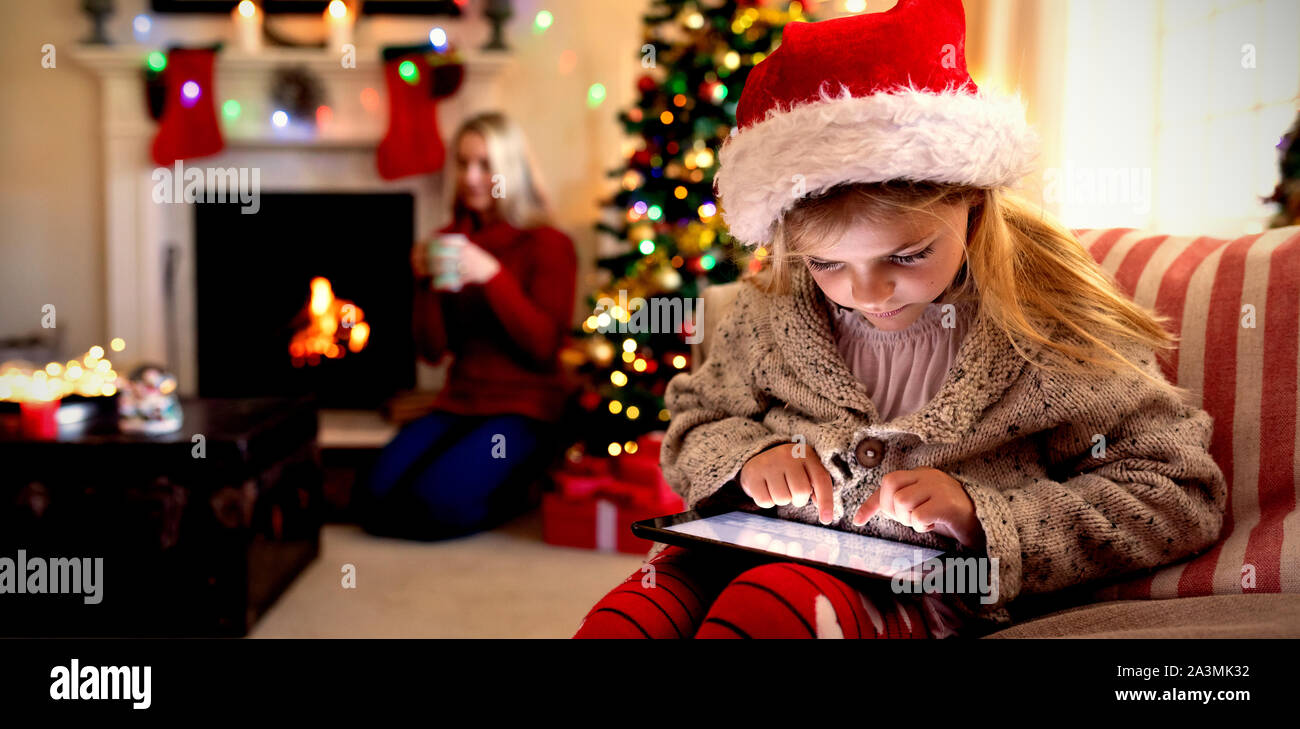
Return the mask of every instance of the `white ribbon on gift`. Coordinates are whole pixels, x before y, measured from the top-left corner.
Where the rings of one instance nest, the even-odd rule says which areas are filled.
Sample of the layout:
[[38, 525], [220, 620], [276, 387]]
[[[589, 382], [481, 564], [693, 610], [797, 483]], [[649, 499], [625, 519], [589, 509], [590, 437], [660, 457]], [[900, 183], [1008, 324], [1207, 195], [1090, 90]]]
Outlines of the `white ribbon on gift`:
[[595, 521], [596, 535], [596, 549], [602, 551], [617, 551], [617, 525], [618, 507], [612, 502], [605, 499], [596, 499], [596, 517]]

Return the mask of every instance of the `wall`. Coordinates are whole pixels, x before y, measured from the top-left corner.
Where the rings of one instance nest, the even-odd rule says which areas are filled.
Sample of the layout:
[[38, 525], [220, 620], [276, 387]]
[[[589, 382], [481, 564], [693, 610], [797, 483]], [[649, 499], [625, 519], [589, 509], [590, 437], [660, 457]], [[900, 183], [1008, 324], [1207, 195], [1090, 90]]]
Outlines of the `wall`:
[[57, 314], [57, 330], [70, 357], [104, 338], [103, 292], [104, 268], [100, 182], [102, 174], [95, 81], [68, 56], [56, 54], [56, 69], [41, 68], [41, 46], [52, 42], [57, 49], [69, 49], [89, 28], [75, 0], [6, 3], [0, 32], [0, 156], [0, 337], [40, 331], [41, 306], [54, 303]]

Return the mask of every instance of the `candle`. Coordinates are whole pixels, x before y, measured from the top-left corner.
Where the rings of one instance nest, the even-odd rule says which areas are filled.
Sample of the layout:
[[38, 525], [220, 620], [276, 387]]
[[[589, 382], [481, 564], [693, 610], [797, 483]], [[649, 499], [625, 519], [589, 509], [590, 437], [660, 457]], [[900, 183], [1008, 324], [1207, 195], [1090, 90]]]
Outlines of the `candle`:
[[251, 0], [242, 0], [232, 12], [232, 18], [235, 30], [235, 45], [243, 51], [248, 52], [256, 52], [262, 48], [262, 10]]
[[61, 400], [20, 401], [20, 433], [22, 437], [44, 440], [51, 440], [57, 437], [58, 427], [56, 416]]
[[326, 50], [331, 53], [339, 53], [343, 51], [343, 46], [352, 43], [352, 35], [354, 16], [354, 11], [342, 0], [331, 0], [324, 13], [324, 20], [327, 31], [327, 43]]

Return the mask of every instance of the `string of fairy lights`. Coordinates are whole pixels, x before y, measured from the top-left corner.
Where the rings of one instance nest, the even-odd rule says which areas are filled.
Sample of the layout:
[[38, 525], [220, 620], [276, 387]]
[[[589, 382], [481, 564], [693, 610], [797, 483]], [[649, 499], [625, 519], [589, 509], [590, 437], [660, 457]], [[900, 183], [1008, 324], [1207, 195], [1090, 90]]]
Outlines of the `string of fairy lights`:
[[[86, 397], [110, 397], [116, 394], [120, 386], [119, 377], [102, 346], [95, 345], [78, 358], [64, 362], [50, 361], [41, 368], [22, 361], [11, 361], [0, 365], [0, 401], [32, 402], [53, 402], [75, 395]], [[122, 352], [126, 345], [122, 338], [113, 338], [108, 346], [115, 352]]]

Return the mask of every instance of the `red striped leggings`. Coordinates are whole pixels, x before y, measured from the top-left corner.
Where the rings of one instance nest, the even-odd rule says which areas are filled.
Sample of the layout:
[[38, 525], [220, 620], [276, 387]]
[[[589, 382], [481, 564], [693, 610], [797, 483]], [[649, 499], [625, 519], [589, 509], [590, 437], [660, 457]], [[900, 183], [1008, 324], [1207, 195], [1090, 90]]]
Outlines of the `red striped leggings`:
[[943, 601], [931, 595], [893, 594], [885, 581], [852, 585], [822, 570], [791, 562], [764, 562], [744, 556], [724, 556], [670, 546], [648, 563], [655, 569], [641, 568], [600, 600], [588, 613], [573, 638], [942, 638], [957, 634], [964, 621]]

